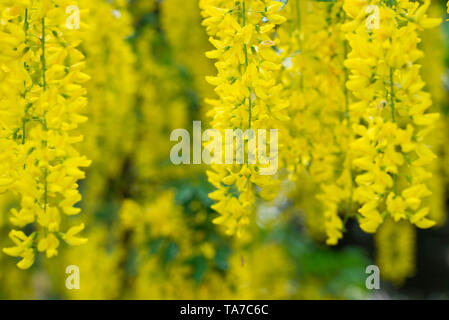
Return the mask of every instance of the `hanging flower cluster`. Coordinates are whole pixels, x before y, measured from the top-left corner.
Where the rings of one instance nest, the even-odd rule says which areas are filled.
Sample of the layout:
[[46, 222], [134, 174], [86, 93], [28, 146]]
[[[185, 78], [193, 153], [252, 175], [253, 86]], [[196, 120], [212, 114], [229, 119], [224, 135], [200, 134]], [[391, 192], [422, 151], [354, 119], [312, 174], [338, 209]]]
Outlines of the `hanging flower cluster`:
[[[316, 1], [297, 1], [287, 5], [285, 9], [289, 21], [280, 29], [282, 48], [285, 55], [283, 79], [286, 96], [290, 98], [290, 116], [293, 120], [289, 127], [289, 133], [287, 159], [291, 179], [303, 185], [302, 181], [311, 186], [309, 190], [303, 192], [315, 194], [319, 203], [313, 208], [307, 208], [307, 223], [311, 231], [320, 239], [323, 232], [327, 234], [327, 244], [335, 244], [342, 235], [343, 222], [339, 214], [343, 213], [347, 219], [353, 209], [352, 196], [352, 156], [347, 147], [353, 139], [352, 128], [354, 121], [348, 109], [351, 98], [350, 93], [345, 89], [348, 73], [343, 64], [348, 49], [341, 28], [345, 18], [341, 1], [330, 4]], [[313, 203], [309, 198], [306, 202]], [[309, 206], [303, 202], [302, 206]]]
[[[414, 273], [417, 229], [441, 225], [445, 222], [445, 188], [449, 177], [446, 138], [448, 126], [442, 107], [447, 97], [439, 76], [445, 72], [440, 35], [434, 29], [442, 20], [430, 18], [431, 0], [186, 0], [142, 1], [110, 0], [0, 0], [0, 233], [7, 242], [0, 258], [0, 268], [17, 270], [8, 255], [17, 258], [19, 269], [46, 268], [49, 274], [60, 276], [68, 260], [78, 260], [88, 283], [81, 290], [61, 293], [72, 298], [248, 298], [323, 297], [326, 291], [323, 279], [302, 274], [298, 291], [293, 260], [301, 270], [301, 253], [284, 252], [284, 241], [293, 241], [304, 220], [295, 217], [304, 215], [307, 232], [318, 241], [337, 246], [348, 227], [359, 226], [364, 232], [373, 233], [382, 278], [399, 285]], [[175, 166], [170, 161], [169, 133], [178, 128], [188, 128], [191, 120], [202, 119], [205, 113], [216, 134], [209, 135], [202, 156], [208, 151], [212, 159], [207, 171], [201, 166]], [[79, 235], [85, 226], [74, 217], [81, 213], [81, 192], [87, 218], [89, 244], [70, 250], [59, 249], [63, 242], [74, 247], [88, 241]], [[17, 286], [11, 294], [18, 297], [30, 275], [11, 277], [0, 274], [0, 286]], [[67, 7], [79, 7], [82, 19], [80, 29], [69, 26]], [[242, 132], [244, 145], [231, 141], [226, 140], [228, 129]], [[278, 232], [290, 235], [274, 243], [270, 243], [271, 221]], [[39, 251], [48, 258], [59, 257], [40, 264]], [[307, 255], [322, 251], [312, 246]], [[221, 228], [238, 239], [223, 236]], [[270, 167], [272, 159], [277, 159], [274, 172]], [[260, 263], [269, 258], [273, 264]], [[265, 281], [277, 276], [277, 282]]]
[[1, 16], [0, 21], [0, 77], [2, 81], [0, 92], [0, 143], [2, 151], [2, 171], [0, 181], [2, 191], [10, 191], [19, 197], [20, 207], [11, 209], [10, 221], [17, 229], [32, 225], [29, 233], [15, 229], [9, 233], [14, 246], [2, 249], [8, 255], [21, 258], [18, 268], [28, 269], [34, 263], [36, 252], [44, 252], [49, 259], [57, 254], [61, 240], [71, 245], [85, 244], [86, 239], [76, 236], [84, 227], [83, 223], [67, 230], [62, 216], [71, 216], [79, 214], [81, 210], [74, 205], [81, 200], [77, 181], [84, 178], [84, 173], [79, 168], [89, 166], [90, 162], [77, 151], [75, 144], [82, 141], [82, 136], [74, 133], [79, 124], [83, 123], [88, 119], [82, 113], [87, 104], [86, 91], [83, 85], [90, 77], [83, 72], [85, 63], [84, 56], [77, 48], [80, 44], [76, 30], [66, 29], [66, 1], [2, 1], [0, 5]]
[[[273, 177], [261, 174], [265, 164], [250, 164], [249, 158], [254, 156], [259, 150], [249, 147], [255, 139], [247, 129], [281, 129], [288, 118], [286, 111], [289, 102], [282, 98], [282, 87], [278, 81], [278, 74], [281, 67], [281, 58], [275, 49], [276, 41], [273, 35], [276, 27], [287, 20], [279, 11], [284, 4], [276, 1], [250, 0], [236, 1], [205, 0], [200, 3], [204, 19], [203, 23], [210, 37], [210, 41], [216, 49], [206, 53], [207, 57], [218, 60], [215, 64], [219, 74], [215, 77], [207, 77], [208, 82], [215, 86], [218, 99], [208, 101], [213, 107], [210, 112], [212, 128], [222, 132], [226, 129], [239, 129], [246, 133], [244, 158], [249, 161], [245, 164], [222, 164], [222, 155], [214, 154], [214, 164], [208, 174], [209, 180], [217, 190], [209, 195], [216, 203], [211, 207], [221, 215], [214, 222], [226, 226], [228, 234], [243, 236], [245, 227], [250, 221], [250, 215], [254, 210], [257, 195], [268, 201], [275, 197], [278, 183]], [[236, 154], [243, 151], [232, 147]], [[277, 153], [269, 156], [277, 157]]]
[[435, 223], [427, 218], [429, 208], [421, 206], [423, 200], [431, 194], [425, 182], [431, 177], [427, 167], [436, 157], [432, 151], [425, 143], [425, 138], [440, 114], [426, 112], [432, 104], [430, 94], [422, 90], [425, 84], [420, 77], [420, 66], [416, 63], [423, 53], [418, 48], [419, 39], [417, 30], [437, 26], [441, 19], [429, 19], [426, 14], [430, 1], [425, 1], [423, 5], [410, 1], [399, 1], [389, 3], [367, 0], [366, 4], [376, 4], [379, 9], [379, 27], [367, 30], [366, 14], [359, 2], [348, 0], [344, 6], [346, 12], [352, 19], [344, 27], [352, 51], [344, 64], [351, 72], [347, 86], [357, 100], [350, 106], [350, 110], [360, 115], [360, 123], [353, 126], [357, 139], [350, 145], [354, 152], [354, 165], [358, 171], [355, 177], [357, 186], [354, 192], [354, 198], [362, 207], [358, 210], [361, 228], [367, 232], [374, 233], [387, 215], [397, 222], [404, 219], [421, 228], [429, 228]]
[[[215, 86], [219, 99], [210, 101], [214, 128], [250, 128], [244, 125], [248, 109], [254, 111], [254, 102], [265, 101], [257, 92], [257, 87], [261, 82], [257, 76], [247, 77], [251, 64], [251, 57], [257, 60], [259, 52], [265, 58], [257, 43], [273, 41], [271, 55], [283, 63], [272, 74], [273, 84], [282, 83], [279, 103], [286, 105], [287, 124], [278, 124], [282, 134], [281, 164], [287, 169], [289, 179], [297, 182], [299, 206], [306, 211], [306, 223], [317, 238], [324, 234], [328, 245], [335, 245], [342, 238], [348, 218], [356, 218], [362, 230], [374, 234], [387, 219], [389, 224], [376, 235], [379, 251], [379, 261], [393, 261], [385, 258], [386, 234], [403, 230], [412, 235], [403, 238], [414, 239], [414, 230], [408, 223], [424, 229], [444, 221], [440, 207], [443, 183], [435, 158], [441, 148], [432, 132], [436, 125], [444, 132], [445, 123], [439, 120], [439, 107], [432, 107], [431, 95], [426, 91], [419, 62], [422, 57], [420, 31], [438, 26], [442, 20], [429, 18], [427, 12], [431, 1], [340, 0], [331, 3], [318, 1], [293, 1], [273, 3], [274, 14], [283, 16], [283, 23], [266, 33], [276, 38], [258, 38], [271, 19], [263, 16], [269, 13], [269, 4], [254, 11], [249, 7], [259, 2], [235, 2], [217, 1], [202, 1], [204, 24], [216, 49], [206, 54], [217, 61], [218, 76], [207, 80]], [[248, 217], [254, 208], [256, 198], [248, 187], [251, 175], [250, 166], [232, 166], [214, 165], [214, 171], [208, 172], [209, 181], [218, 189], [209, 196], [218, 202], [212, 207], [221, 215], [216, 221], [227, 226], [230, 234], [238, 233], [242, 226], [249, 223]], [[387, 272], [385, 278], [399, 283], [413, 272], [413, 240], [398, 241], [391, 245], [404, 246], [404, 268], [395, 275]], [[254, 19], [256, 25], [252, 27], [242, 16], [242, 11]], [[300, 195], [299, 191], [315, 194], [316, 198]], [[255, 31], [245, 39], [246, 29]], [[264, 69], [256, 64], [259, 73]]]

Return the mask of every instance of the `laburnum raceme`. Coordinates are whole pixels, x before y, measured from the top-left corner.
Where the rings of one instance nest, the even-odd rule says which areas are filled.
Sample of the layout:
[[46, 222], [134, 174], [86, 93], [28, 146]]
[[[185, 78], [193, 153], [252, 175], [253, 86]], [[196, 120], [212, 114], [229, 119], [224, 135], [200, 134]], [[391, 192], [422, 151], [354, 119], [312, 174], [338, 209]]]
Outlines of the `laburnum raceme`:
[[[361, 228], [368, 233], [374, 233], [388, 216], [395, 222], [406, 220], [420, 228], [429, 228], [435, 223], [427, 218], [429, 211], [428, 207], [422, 205], [423, 200], [431, 194], [426, 184], [431, 175], [427, 167], [436, 156], [424, 141], [440, 114], [427, 112], [432, 103], [430, 94], [422, 90], [425, 84], [421, 79], [418, 61], [423, 55], [418, 46], [420, 39], [418, 33], [422, 28], [431, 28], [440, 24], [441, 19], [432, 19], [425, 15], [431, 1], [421, 3], [407, 0], [388, 1], [368, 0], [346, 0], [343, 6], [350, 20], [343, 27], [351, 49], [345, 64], [350, 71], [347, 87], [355, 97], [355, 101], [349, 106], [350, 111], [361, 114], [360, 122], [352, 126], [357, 139], [350, 146], [354, 153], [355, 181], [354, 199], [359, 204], [358, 217]], [[374, 18], [380, 23], [366, 23], [373, 10], [367, 13], [366, 6], [373, 6], [379, 12]]]
[[[86, 91], [83, 85], [90, 77], [83, 72], [84, 64], [84, 56], [77, 48], [80, 43], [77, 38], [77, 30], [66, 27], [67, 15], [65, 11], [67, 6], [76, 4], [76, 1], [34, 1], [30, 0], [16, 1], [3, 0], [0, 4], [0, 77], [2, 84], [0, 91], [0, 144], [2, 151], [1, 155], [0, 192], [8, 191], [18, 196], [20, 206], [10, 211], [10, 222], [17, 228], [10, 232], [10, 237], [15, 245], [2, 249], [8, 255], [21, 258], [17, 265], [22, 269], [27, 269], [33, 264], [37, 252], [44, 252], [49, 259], [57, 254], [60, 242], [64, 241], [70, 245], [80, 245], [88, 240], [77, 236], [84, 228], [83, 224], [67, 229], [63, 216], [78, 215], [81, 211], [75, 204], [81, 200], [77, 181], [84, 178], [84, 173], [79, 168], [87, 166], [91, 163], [76, 150], [75, 144], [82, 140], [82, 135], [74, 135], [74, 130], [88, 119], [81, 114], [87, 103]], [[27, 232], [18, 229], [27, 227]]]
[[[326, 233], [327, 244], [335, 244], [342, 235], [343, 226], [342, 213], [348, 219], [353, 209], [352, 192], [353, 188], [352, 171], [352, 153], [348, 146], [353, 139], [352, 125], [359, 119], [349, 111], [350, 93], [344, 86], [349, 74], [343, 64], [348, 50], [341, 27], [345, 20], [345, 15], [342, 7], [343, 1], [328, 2], [306, 1], [289, 1], [285, 8], [289, 21], [280, 27], [281, 48], [285, 56], [284, 64], [285, 68], [282, 79], [286, 96], [290, 98], [289, 114], [292, 120], [289, 124], [289, 138], [285, 145], [288, 149], [286, 162], [293, 180], [298, 182], [298, 192], [316, 193], [318, 200], [312, 197], [304, 197], [299, 206], [306, 208], [307, 226], [318, 238], [322, 238], [321, 234]], [[312, 190], [304, 190], [304, 181], [309, 185], [313, 186]]]
[[[276, 51], [274, 33], [276, 27], [286, 21], [281, 10], [284, 4], [278, 1], [250, 0], [235, 1], [227, 0], [202, 0], [200, 5], [204, 19], [203, 24], [206, 28], [215, 49], [206, 53], [207, 57], [216, 60], [217, 76], [206, 78], [214, 86], [218, 98], [208, 100], [212, 108], [209, 112], [212, 128], [224, 134], [225, 129], [239, 129], [245, 132], [245, 159], [252, 157], [259, 151], [249, 143], [254, 140], [249, 129], [255, 130], [263, 129], [267, 130], [266, 141], [259, 139], [258, 145], [264, 144], [269, 149], [271, 139], [268, 135], [271, 129], [280, 129], [288, 118], [286, 111], [289, 102], [282, 98], [282, 87], [277, 80], [281, 67], [281, 55]], [[268, 201], [275, 198], [279, 182], [273, 176], [261, 174], [261, 170], [267, 165], [260, 163], [222, 164], [222, 155], [214, 154], [212, 170], [207, 171], [209, 180], [216, 190], [208, 196], [217, 202], [211, 207], [221, 215], [213, 221], [225, 226], [229, 235], [244, 236], [245, 227], [249, 224], [258, 197]], [[272, 153], [269, 157], [277, 157], [277, 151]]]

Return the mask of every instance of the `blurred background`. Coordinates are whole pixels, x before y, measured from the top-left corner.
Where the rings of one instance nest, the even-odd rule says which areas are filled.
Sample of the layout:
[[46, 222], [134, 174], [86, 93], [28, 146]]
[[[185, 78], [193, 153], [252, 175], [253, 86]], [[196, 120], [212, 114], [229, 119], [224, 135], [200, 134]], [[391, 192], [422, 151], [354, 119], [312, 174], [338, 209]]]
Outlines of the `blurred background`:
[[[177, 128], [191, 128], [192, 120], [203, 120], [203, 128], [208, 120], [205, 98], [213, 96], [213, 87], [204, 81], [206, 76], [215, 74], [213, 61], [206, 58], [204, 53], [211, 49], [201, 19], [198, 0], [153, 0], [109, 1], [79, 1], [90, 9], [81, 16], [82, 51], [86, 56], [88, 74], [93, 78], [87, 83], [89, 104], [88, 111], [89, 122], [80, 129], [85, 137], [80, 151], [93, 161], [79, 187], [84, 198], [78, 205], [82, 210], [82, 215], [72, 219], [85, 222], [88, 243], [77, 248], [61, 244], [59, 255], [47, 260], [40, 255], [29, 271], [16, 268], [17, 259], [0, 254], [0, 299], [368, 299], [415, 298], [434, 299], [449, 299], [449, 226], [445, 218], [447, 211], [447, 195], [446, 166], [442, 164], [440, 199], [436, 205], [441, 212], [440, 226], [427, 230], [419, 230], [403, 241], [390, 242], [376, 239], [360, 230], [358, 223], [349, 221], [346, 235], [337, 247], [326, 246], [322, 223], [312, 214], [321, 210], [313, 195], [315, 185], [285, 182], [279, 195], [273, 202], [260, 205], [248, 239], [241, 240], [230, 237], [212, 221], [217, 215], [212, 209], [208, 193], [212, 191], [203, 166], [174, 166], [170, 161], [170, 132]], [[449, 23], [443, 23], [439, 30], [424, 31], [421, 44], [427, 58], [423, 62], [424, 77], [436, 105], [448, 118], [449, 62]], [[368, 290], [365, 285], [367, 265], [378, 264], [378, 246], [391, 247], [392, 253], [381, 260], [380, 269], [385, 271], [380, 290]], [[0, 246], [9, 246], [8, 233], [11, 228], [7, 213], [18, 201], [11, 195], [0, 195]], [[81, 279], [79, 290], [68, 290], [65, 285], [68, 265], [79, 266]], [[432, 16], [446, 17], [446, 3], [434, 0], [430, 12]], [[83, 24], [89, 25], [89, 29], [83, 32]]]

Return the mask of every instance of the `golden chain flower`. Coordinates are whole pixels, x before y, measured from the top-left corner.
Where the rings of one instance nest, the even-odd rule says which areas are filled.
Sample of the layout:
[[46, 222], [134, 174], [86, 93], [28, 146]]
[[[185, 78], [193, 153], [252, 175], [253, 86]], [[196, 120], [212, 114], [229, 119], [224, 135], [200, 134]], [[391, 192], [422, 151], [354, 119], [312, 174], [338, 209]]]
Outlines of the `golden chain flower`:
[[77, 32], [66, 28], [65, 1], [3, 1], [0, 8], [2, 14], [0, 29], [2, 35], [0, 59], [1, 69], [0, 78], [7, 80], [2, 86], [0, 97], [1, 112], [4, 114], [0, 129], [0, 143], [7, 151], [8, 159], [8, 176], [1, 178], [3, 187], [20, 197], [20, 208], [12, 208], [9, 221], [19, 229], [33, 223], [32, 233], [28, 234], [14, 229], [9, 235], [15, 246], [2, 249], [5, 254], [23, 258], [18, 264], [19, 268], [26, 269], [32, 265], [37, 251], [46, 253], [47, 258], [55, 256], [61, 240], [72, 245], [84, 244], [87, 240], [76, 236], [85, 226], [82, 224], [65, 231], [64, 215], [71, 216], [79, 214], [81, 210], [74, 205], [81, 200], [77, 181], [84, 178], [84, 173], [79, 168], [89, 166], [90, 162], [77, 151], [75, 144], [82, 141], [82, 136], [73, 133], [78, 126], [88, 119], [81, 114], [87, 105], [86, 90], [83, 85], [90, 77], [83, 72], [84, 64], [84, 56], [77, 48], [80, 43]]
[[[281, 67], [280, 55], [273, 49], [277, 41], [272, 36], [274, 29], [287, 20], [280, 11], [284, 4], [276, 1], [246, 0], [235, 3], [234, 1], [205, 0], [200, 3], [204, 18], [203, 24], [206, 28], [215, 49], [206, 53], [209, 58], [218, 60], [215, 65], [218, 71], [217, 77], [207, 77], [208, 82], [215, 86], [218, 99], [208, 101], [213, 107], [209, 114], [213, 119], [211, 123], [214, 129], [221, 130], [238, 128], [244, 132], [248, 129], [281, 129], [288, 118], [286, 111], [288, 103], [282, 96], [282, 87], [277, 81], [277, 74]], [[211, 207], [221, 215], [213, 222], [225, 225], [229, 234], [235, 234], [239, 237], [243, 236], [245, 227], [250, 221], [250, 215], [254, 211], [257, 195], [266, 200], [275, 198], [278, 182], [274, 178], [262, 175], [260, 171], [263, 165], [257, 164], [214, 164], [208, 172], [209, 180], [217, 190], [209, 195], [216, 203]]]

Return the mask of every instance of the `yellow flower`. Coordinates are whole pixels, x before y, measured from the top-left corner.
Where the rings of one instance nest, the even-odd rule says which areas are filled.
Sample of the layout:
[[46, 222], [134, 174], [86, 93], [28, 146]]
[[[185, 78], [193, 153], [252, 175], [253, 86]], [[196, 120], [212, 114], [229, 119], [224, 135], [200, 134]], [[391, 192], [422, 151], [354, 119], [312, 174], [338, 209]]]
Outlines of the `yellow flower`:
[[[276, 42], [275, 35], [269, 30], [286, 21], [281, 10], [283, 4], [277, 1], [259, 0], [246, 0], [239, 3], [238, 10], [234, 10], [235, 3], [231, 1], [201, 0], [200, 5], [203, 17], [203, 24], [215, 49], [206, 53], [206, 57], [218, 60], [216, 65], [218, 72], [216, 77], [206, 77], [207, 81], [214, 86], [218, 96], [217, 100], [208, 100], [213, 107], [210, 111], [212, 128], [222, 131], [228, 128], [238, 128], [244, 131], [251, 129], [282, 129], [289, 118], [286, 112], [289, 103], [283, 99], [279, 78], [281, 66], [281, 58], [270, 46]], [[267, 200], [275, 198], [279, 182], [272, 177], [263, 179], [261, 171], [265, 164], [214, 164], [208, 173], [209, 181], [218, 189], [209, 195], [217, 202], [211, 207], [221, 215], [213, 222], [225, 226], [227, 234], [242, 237], [254, 211], [257, 197]], [[245, 145], [245, 159], [249, 158], [249, 151]]]
[[[423, 55], [418, 46], [421, 40], [418, 36], [418, 30], [434, 27], [440, 23], [439, 19], [428, 19], [426, 12], [430, 4], [427, 0], [420, 4], [407, 0], [398, 1], [391, 3], [372, 1], [345, 0], [344, 8], [351, 18], [343, 27], [352, 50], [348, 55], [345, 65], [350, 71], [347, 87], [357, 99], [357, 110], [360, 110], [360, 123], [353, 127], [358, 137], [351, 146], [354, 151], [354, 163], [357, 169], [355, 177], [357, 187], [354, 193], [361, 206], [359, 212], [363, 215], [360, 220], [362, 229], [368, 232], [375, 232], [382, 222], [385, 215], [392, 216], [391, 221], [398, 222], [404, 218], [419, 227], [427, 228], [435, 224], [425, 217], [429, 212], [427, 208], [420, 208], [423, 199], [431, 195], [425, 183], [432, 175], [428, 170], [436, 156], [424, 141], [440, 115], [427, 112], [432, 104], [430, 95], [422, 90], [425, 85], [420, 76], [420, 67], [418, 61]], [[372, 4], [379, 7], [380, 28], [367, 31], [365, 7]], [[401, 24], [403, 20], [409, 21], [405, 25]]]
[[9, 234], [9, 236], [16, 246], [14, 247], [3, 248], [3, 252], [8, 255], [15, 257], [20, 257], [23, 259], [16, 265], [21, 269], [29, 269], [34, 262], [35, 254], [35, 250], [32, 248], [34, 240], [36, 237], [36, 233], [34, 233], [29, 236], [27, 236], [21, 231], [12, 230]]
[[65, 242], [72, 246], [76, 246], [81, 245], [87, 243], [88, 240], [86, 238], [76, 237], [76, 235], [80, 233], [85, 228], [84, 224], [80, 224], [79, 226], [75, 226], [70, 228], [62, 237]]
[[46, 258], [50, 258], [57, 255], [58, 253], [57, 249], [59, 245], [59, 241], [54, 234], [50, 233], [47, 237], [40, 240], [37, 247], [39, 252], [46, 252]]
[[[74, 132], [88, 119], [82, 114], [87, 104], [85, 84], [90, 77], [83, 72], [85, 58], [79, 47], [81, 34], [63, 27], [66, 6], [59, 2], [41, 1], [22, 1], [14, 7], [7, 1], [0, 4], [1, 19], [0, 26], [1, 41], [0, 48], [0, 77], [2, 84], [0, 95], [0, 146], [7, 163], [0, 164], [0, 170], [7, 172], [0, 177], [0, 192], [8, 191], [18, 195], [20, 208], [12, 208], [10, 220], [13, 225], [21, 228], [34, 223], [36, 236], [31, 239], [33, 247], [40, 247], [50, 257], [56, 254], [57, 240], [51, 233], [59, 231], [61, 220], [60, 212], [69, 215], [79, 214], [81, 209], [74, 207], [81, 199], [77, 181], [84, 178], [84, 173], [78, 168], [90, 166], [90, 161], [80, 155], [75, 145], [82, 140], [82, 136]], [[34, 251], [27, 250], [23, 261], [19, 267], [28, 267], [34, 262]], [[39, 243], [35, 243], [36, 239], [41, 239]]]
[[401, 196], [397, 195], [396, 195], [392, 192], [390, 192], [387, 198], [386, 203], [388, 212], [390, 213], [394, 220], [396, 222], [402, 219], [406, 218], [406, 212], [407, 205], [403, 198]]

